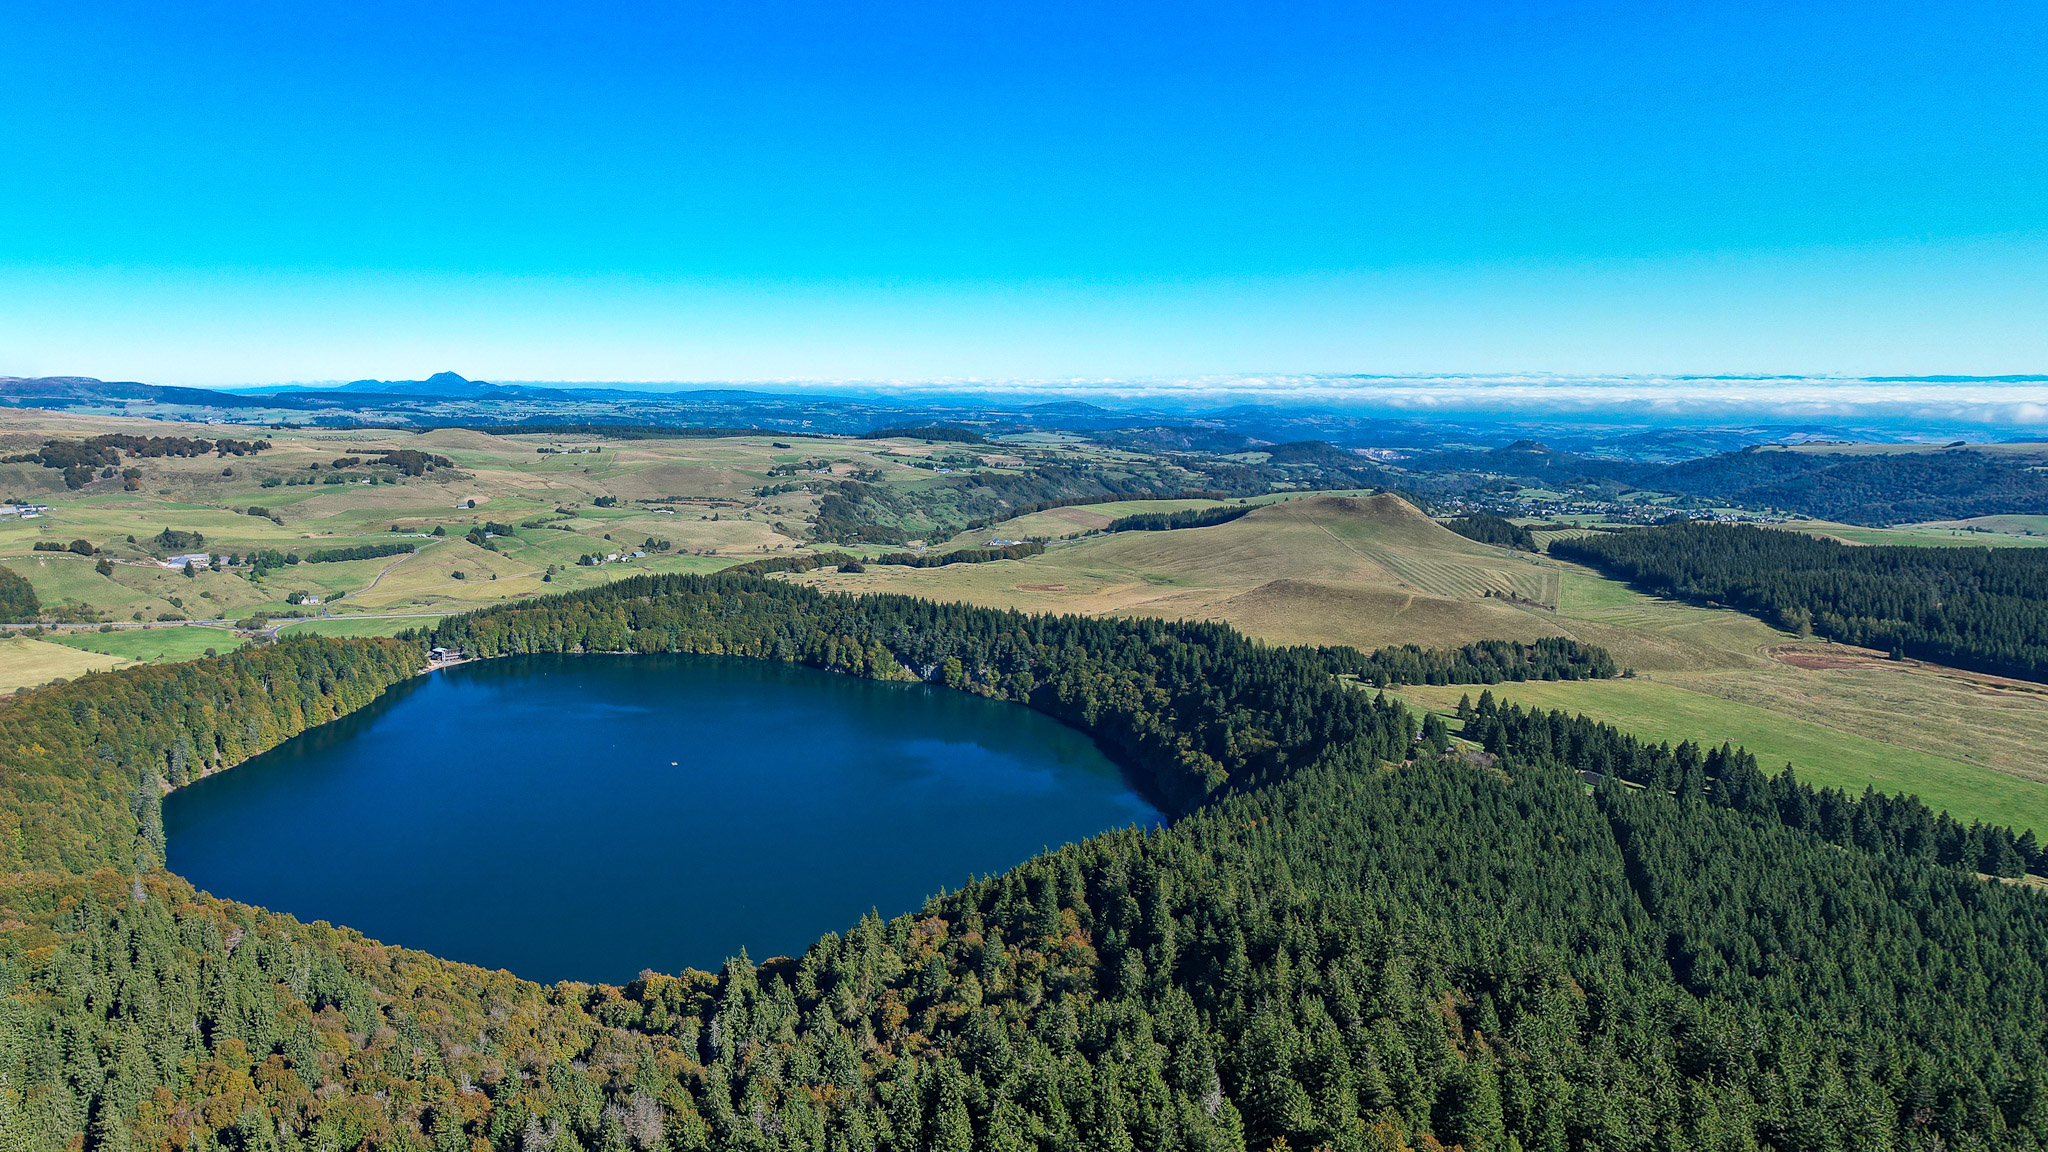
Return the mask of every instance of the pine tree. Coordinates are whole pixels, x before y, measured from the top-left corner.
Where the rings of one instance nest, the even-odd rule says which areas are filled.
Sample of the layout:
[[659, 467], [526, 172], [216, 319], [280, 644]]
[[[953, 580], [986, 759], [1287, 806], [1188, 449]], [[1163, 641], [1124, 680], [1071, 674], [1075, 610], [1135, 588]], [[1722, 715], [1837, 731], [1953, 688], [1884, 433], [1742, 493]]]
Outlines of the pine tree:
[[1450, 1143], [1461, 1144], [1470, 1152], [1493, 1152], [1504, 1147], [1505, 1132], [1499, 1086], [1490, 1055], [1481, 1052], [1467, 1058], [1454, 1070], [1438, 1103], [1439, 1119], [1436, 1126], [1442, 1139]]
[[1448, 751], [1450, 744], [1450, 736], [1446, 725], [1441, 717], [1433, 711], [1424, 716], [1420, 736], [1422, 743], [1435, 752], [1440, 753]]

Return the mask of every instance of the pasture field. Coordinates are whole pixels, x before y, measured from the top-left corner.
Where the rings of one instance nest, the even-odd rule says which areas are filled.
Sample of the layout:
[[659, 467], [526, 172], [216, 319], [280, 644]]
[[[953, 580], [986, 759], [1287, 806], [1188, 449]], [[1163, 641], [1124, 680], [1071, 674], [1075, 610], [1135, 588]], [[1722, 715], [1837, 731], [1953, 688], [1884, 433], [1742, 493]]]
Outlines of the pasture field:
[[287, 624], [277, 630], [279, 635], [313, 635], [346, 637], [367, 636], [388, 636], [412, 628], [432, 627], [441, 617], [433, 615], [409, 615], [405, 616], [377, 616], [318, 618]]
[[1781, 526], [1851, 544], [1868, 545], [2011, 547], [2048, 546], [2048, 527], [2034, 530], [2042, 533], [2035, 536], [2016, 522], [2038, 520], [2048, 526], [2048, 517], [1986, 517], [1967, 521], [1939, 522], [1884, 528], [1867, 527], [1823, 521], [1789, 521]]
[[123, 659], [24, 636], [0, 637], [0, 692], [9, 692], [50, 682], [59, 678], [72, 679], [91, 671], [107, 671], [130, 662]]
[[1450, 532], [1394, 496], [1353, 497], [1320, 494], [1277, 500], [1238, 520], [1207, 528], [1100, 536], [1060, 545], [1027, 560], [923, 569], [872, 567], [864, 574], [817, 572], [797, 578], [818, 587], [849, 591], [892, 591], [1030, 611], [1071, 611], [1222, 620], [1274, 643], [1350, 644], [1364, 648], [1403, 643], [1436, 644], [1567, 635], [1609, 647], [1624, 665], [1640, 668], [1701, 670], [1766, 665], [1760, 651], [1789, 637], [1742, 614], [1686, 606], [1641, 595], [1587, 568], [1466, 539]]
[[[1725, 741], [1749, 748], [1766, 770], [1774, 771], [1789, 763], [1810, 783], [1860, 791], [1865, 787], [1916, 794], [1936, 809], [1946, 809], [1965, 820], [1980, 819], [2023, 828], [2048, 829], [2048, 781], [2020, 777], [1787, 715], [1779, 711], [1703, 693], [1681, 685], [1639, 678], [1583, 682], [1514, 683], [1489, 687], [1497, 698], [1526, 706], [1559, 709], [1607, 721], [1641, 737], [1675, 743], [1688, 739], [1716, 746]], [[1477, 686], [1415, 686], [1396, 689], [1403, 698], [1449, 715], [1462, 695], [1478, 696]]]
[[[1820, 443], [1793, 445], [1760, 445], [1757, 450], [1763, 452], [1779, 451], [1815, 455], [1914, 455], [1938, 453], [1950, 450], [1951, 445], [1947, 443], [1890, 443], [1857, 442], [1853, 443]], [[2048, 451], [2048, 442], [2013, 442], [2009, 443], [1971, 443], [1966, 446], [1972, 451], [1996, 454], [2040, 455]]]
[[197, 658], [211, 650], [225, 652], [240, 646], [246, 640], [228, 629], [198, 626], [167, 626], [145, 628], [124, 628], [105, 633], [81, 630], [52, 633], [45, 637], [48, 641], [85, 651], [105, 654], [136, 662], [179, 661]]
[[[144, 435], [268, 438], [274, 449], [253, 456], [129, 459], [143, 474], [132, 493], [114, 478], [69, 491], [57, 471], [29, 463], [0, 465], [0, 497], [48, 504], [45, 516], [0, 519], [0, 563], [30, 579], [46, 608], [84, 622], [231, 619], [285, 611], [290, 593], [317, 595], [331, 613], [465, 608], [647, 572], [712, 570], [742, 560], [802, 549], [798, 536], [819, 498], [804, 490], [755, 495], [773, 483], [854, 476], [908, 490], [932, 484], [937, 471], [916, 465], [959, 447], [906, 440], [858, 441], [789, 435], [610, 442], [594, 435], [497, 437], [467, 430], [288, 429], [146, 421], [14, 409], [0, 414], [0, 452], [29, 451], [51, 437], [81, 437], [116, 431]], [[245, 556], [259, 549], [304, 554], [323, 549], [404, 541], [418, 553], [339, 563], [291, 565], [252, 581], [246, 567], [187, 575], [160, 562], [165, 551], [151, 540], [165, 528], [201, 534], [209, 554]], [[338, 461], [369, 459], [394, 448], [443, 455], [455, 466], [392, 482], [369, 482], [371, 470]], [[33, 550], [33, 544], [83, 539], [114, 565], [110, 574], [95, 571], [95, 558]], [[462, 538], [488, 522], [511, 527], [485, 550]], [[621, 557], [617, 562], [580, 565], [585, 555]], [[996, 462], [1018, 458], [986, 450], [978, 458]], [[1087, 449], [1053, 446], [1044, 451], [1079, 454]]]
[[1527, 610], [1512, 599], [1485, 596], [1489, 590], [1535, 602], [1557, 596], [1561, 582], [1555, 565], [1457, 537], [1393, 496], [1317, 495], [1273, 500], [1239, 520], [1206, 528], [1120, 533], [1059, 545], [1027, 560], [921, 569], [871, 566], [866, 573], [813, 572], [795, 580], [847, 592], [889, 591], [1032, 611], [1068, 611], [1224, 620], [1275, 643], [1351, 644], [1366, 648], [1400, 642], [1461, 643], [1489, 637], [1530, 639], [1561, 633], [1547, 612]]
[[1065, 539], [1102, 531], [1116, 518], [1144, 513], [1172, 512], [1217, 506], [1219, 501], [1191, 500], [1133, 500], [1062, 507], [1015, 517], [986, 528], [959, 533], [939, 546], [947, 549], [983, 546], [989, 538], [1026, 539]]
[[1892, 662], [1882, 654], [1835, 644], [1802, 642], [1773, 649], [1773, 662], [1762, 668], [1735, 672], [1659, 673], [1652, 677], [1691, 691], [1805, 720], [1840, 732], [1862, 736], [2024, 779], [2048, 784], [2048, 764], [2040, 753], [2048, 744], [2048, 686], [1964, 672], [1914, 661]]
[[1949, 521], [1936, 521], [1901, 526], [1913, 530], [1975, 529], [2021, 537], [2048, 536], [2048, 515], [1994, 515]]

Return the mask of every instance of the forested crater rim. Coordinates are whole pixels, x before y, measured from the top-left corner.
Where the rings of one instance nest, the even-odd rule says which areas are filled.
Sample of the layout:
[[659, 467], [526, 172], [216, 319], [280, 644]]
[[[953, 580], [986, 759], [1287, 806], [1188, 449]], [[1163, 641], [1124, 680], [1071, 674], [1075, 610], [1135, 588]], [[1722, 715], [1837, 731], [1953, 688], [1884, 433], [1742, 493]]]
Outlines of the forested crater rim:
[[[49, 879], [6, 895], [37, 949], [14, 953], [25, 1041], [58, 1071], [69, 1053], [138, 1053], [80, 1094], [69, 1076], [35, 1081], [53, 1131], [83, 1134], [107, 1116], [133, 1147], [183, 1146], [215, 1083], [247, 1084], [251, 1141], [428, 1146], [441, 1136], [511, 1149], [757, 1147], [771, 1130], [818, 1147], [971, 1149], [1036, 1132], [1058, 1147], [1266, 1147], [1369, 1137], [1384, 1148], [1463, 1142], [1467, 1148], [1622, 1143], [1632, 1116], [1667, 1115], [1690, 1143], [1733, 1132], [1744, 1141], [1837, 1115], [1806, 1096], [1810, 1068], [1880, 1137], [2042, 1129], [2029, 1089], [2044, 1046], [2039, 951], [2048, 911], [2033, 894], [1978, 880], [1948, 837], [1956, 824], [1907, 798], [1814, 789], [1787, 773], [1766, 777], [1743, 751], [1648, 744], [1590, 719], [1499, 704], [1478, 687], [1459, 744], [1365, 685], [1611, 674], [1603, 654], [1570, 645], [1477, 645], [1455, 651], [1269, 649], [1217, 626], [1013, 615], [909, 600], [835, 598], [741, 577], [647, 582], [447, 622], [427, 639], [293, 642], [193, 666], [160, 666], [0, 710], [0, 747], [36, 747], [36, 836], [0, 840]], [[197, 898], [164, 873], [130, 878], [157, 790], [127, 790], [183, 736], [195, 753], [264, 745], [417, 674], [428, 639], [485, 653], [609, 649], [763, 655], [869, 675], [933, 661], [979, 691], [1078, 715], [1191, 801], [1175, 826], [1150, 835], [1111, 831], [932, 899], [915, 915], [861, 922], [778, 963], [551, 989], [252, 908]], [[1875, 1039], [1920, 1096], [1898, 1097], [1866, 1060]], [[146, 1034], [205, 1075], [168, 1076], [139, 1044]], [[1984, 849], [1997, 838], [1971, 826], [1958, 843]], [[1883, 981], [1865, 968], [1880, 954], [1901, 978]]]

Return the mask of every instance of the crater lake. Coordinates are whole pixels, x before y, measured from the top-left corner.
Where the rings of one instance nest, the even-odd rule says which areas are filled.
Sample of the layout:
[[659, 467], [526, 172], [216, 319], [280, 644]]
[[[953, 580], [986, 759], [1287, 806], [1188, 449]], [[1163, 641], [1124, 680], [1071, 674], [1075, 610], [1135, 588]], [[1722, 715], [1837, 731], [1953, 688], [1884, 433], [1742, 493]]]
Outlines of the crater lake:
[[885, 917], [915, 910], [927, 895], [1107, 829], [1161, 820], [1088, 736], [1026, 707], [926, 685], [875, 682], [767, 661], [713, 656], [524, 656], [445, 668], [395, 688], [372, 706], [172, 793], [163, 804], [171, 868], [214, 895], [354, 928], [375, 939], [537, 979], [624, 982], [643, 970], [716, 969], [728, 955], [798, 955], [825, 931], [843, 931], [872, 909]]

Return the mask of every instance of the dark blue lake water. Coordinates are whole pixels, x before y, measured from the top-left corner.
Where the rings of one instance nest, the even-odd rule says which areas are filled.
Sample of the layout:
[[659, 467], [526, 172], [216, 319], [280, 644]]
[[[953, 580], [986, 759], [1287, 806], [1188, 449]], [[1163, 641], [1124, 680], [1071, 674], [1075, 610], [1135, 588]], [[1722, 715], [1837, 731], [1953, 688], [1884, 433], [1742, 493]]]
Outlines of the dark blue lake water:
[[887, 916], [916, 909], [930, 893], [1112, 827], [1160, 820], [1088, 737], [1026, 708], [921, 685], [884, 684], [755, 660], [678, 656], [536, 656], [469, 664], [398, 687], [375, 705], [166, 798], [170, 867], [210, 893], [355, 928], [374, 938], [538, 979], [625, 981], [644, 969], [714, 968], [743, 947], [755, 958], [800, 952], [826, 930], [844, 930], [872, 907]]

